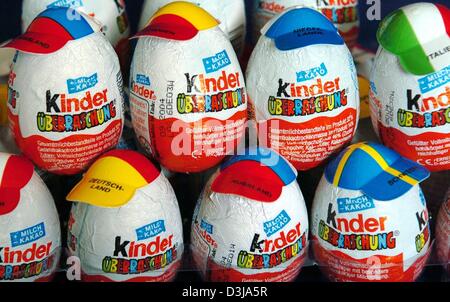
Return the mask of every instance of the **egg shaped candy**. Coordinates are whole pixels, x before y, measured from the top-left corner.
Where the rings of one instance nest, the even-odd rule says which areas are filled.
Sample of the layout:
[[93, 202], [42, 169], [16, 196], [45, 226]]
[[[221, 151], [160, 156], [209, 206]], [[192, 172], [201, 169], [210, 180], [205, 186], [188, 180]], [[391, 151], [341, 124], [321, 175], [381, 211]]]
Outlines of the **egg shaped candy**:
[[358, 0], [333, 0], [329, 1], [325, 0], [271, 0], [267, 1], [255, 0], [252, 15], [252, 39], [255, 44], [257, 42], [261, 34], [261, 30], [267, 22], [277, 15], [294, 6], [303, 6], [315, 9], [325, 15], [338, 28], [340, 33], [349, 47], [353, 47], [357, 41], [359, 32]]
[[217, 21], [203, 9], [194, 4], [186, 2], [174, 2], [163, 7], [153, 16], [148, 26], [141, 32], [137, 34], [138, 40], [132, 63], [130, 83], [130, 97], [133, 125], [140, 143], [166, 168], [175, 172], [200, 172], [217, 165], [225, 156], [233, 151], [245, 133], [247, 99], [244, 78], [237, 58], [230, 42], [218, 26]]
[[67, 199], [74, 202], [70, 216], [68, 235], [68, 246], [71, 254], [79, 257], [81, 265], [82, 281], [93, 282], [103, 281], [110, 282], [165, 282], [173, 279], [181, 262], [184, 247], [181, 216], [175, 194], [170, 184], [163, 174], [147, 159], [137, 152], [124, 150], [113, 150], [100, 157], [89, 169], [83, 178], [68, 195]]
[[24, 157], [0, 152], [0, 282], [41, 282], [50, 281], [58, 267], [61, 251], [61, 239], [59, 218], [52, 196], [39, 176], [35, 173], [32, 163]]
[[[130, 32], [128, 20], [125, 8], [125, 1], [121, 0], [36, 0], [23, 0], [22, 7], [22, 31], [25, 32], [34, 19], [43, 11], [49, 8], [68, 7], [87, 14], [100, 22], [103, 26], [102, 31], [114, 47], [118, 50], [123, 49], [125, 44], [128, 44], [129, 30]], [[76, 12], [69, 12], [69, 16], [77, 16]]]
[[192, 225], [191, 242], [194, 262], [206, 281], [237, 282], [284, 282], [293, 281], [299, 273], [307, 254], [308, 234], [308, 215], [302, 194], [296, 180], [296, 172], [285, 159], [269, 149], [253, 148], [246, 150], [244, 154], [233, 156], [221, 166], [219, 171], [214, 174], [201, 195], [195, 211]]
[[274, 149], [287, 159], [299, 170], [307, 170], [318, 166], [332, 154], [351, 141], [356, 131], [359, 113], [359, 94], [356, 70], [351, 54], [333, 24], [317, 11], [307, 8], [293, 8], [281, 14], [278, 18], [274, 19], [265, 27], [264, 32], [251, 56], [247, 72], [247, 84], [250, 103], [255, 107], [257, 122], [259, 126], [259, 135], [260, 144]]
[[443, 265], [449, 275], [450, 273], [450, 212], [450, 190], [447, 191], [446, 197], [446, 201], [444, 201], [439, 212], [436, 224], [436, 252], [439, 262]]
[[[205, 0], [186, 0], [189, 2], [195, 3], [207, 11], [213, 16], [220, 21], [220, 27], [230, 40], [235, 50], [238, 55], [242, 54], [245, 45], [246, 29], [246, 20], [244, 0], [229, 0], [225, 1]], [[165, 5], [176, 1], [172, 0], [145, 0], [142, 10], [142, 13], [139, 24], [139, 28], [141, 29], [145, 28], [151, 18], [156, 11]]]
[[415, 281], [426, 264], [430, 249], [430, 234], [429, 217], [424, 196], [419, 186], [420, 182], [430, 176], [428, 170], [413, 162], [401, 157], [398, 153], [379, 144], [369, 143], [359, 143], [349, 147], [339, 154], [327, 167], [316, 192], [313, 204], [311, 221], [312, 227], [312, 242], [315, 259], [327, 277], [334, 281], [391, 281]]
[[450, 11], [446, 6], [427, 3], [416, 3], [402, 8], [394, 12], [384, 19], [378, 31], [377, 35], [380, 46], [371, 73], [371, 80], [370, 103], [372, 120], [375, 130], [383, 143], [398, 152], [403, 156], [419, 163], [431, 171], [442, 171], [450, 169], [450, 21]]
[[4, 46], [18, 49], [12, 65], [12, 69], [9, 78], [9, 98], [8, 102], [9, 118], [17, 144], [23, 153], [28, 157], [41, 169], [57, 174], [75, 174], [84, 170], [96, 157], [117, 145], [123, 126], [123, 96], [122, 77], [117, 56], [110, 44], [99, 30], [98, 26], [87, 15], [79, 14], [75, 20], [71, 14], [77, 13], [68, 8], [53, 8], [42, 12], [29, 27], [26, 33]]

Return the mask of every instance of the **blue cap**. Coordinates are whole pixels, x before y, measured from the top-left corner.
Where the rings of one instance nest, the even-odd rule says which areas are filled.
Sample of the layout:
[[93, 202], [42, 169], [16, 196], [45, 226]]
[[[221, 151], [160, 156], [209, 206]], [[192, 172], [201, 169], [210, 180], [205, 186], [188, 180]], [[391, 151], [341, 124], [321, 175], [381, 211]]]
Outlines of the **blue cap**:
[[331, 21], [319, 12], [313, 9], [303, 7], [299, 8], [297, 7], [284, 12], [269, 24], [270, 26], [263, 34], [269, 38], [274, 39], [277, 48], [285, 51], [304, 47], [319, 44], [344, 45], [344, 41], [337, 29]]
[[430, 173], [427, 169], [412, 161], [402, 157], [396, 152], [382, 145], [374, 143], [361, 143], [350, 146], [343, 151], [332, 161], [328, 165], [325, 170], [325, 176], [328, 182], [337, 187], [353, 190], [361, 190], [368, 196], [376, 200], [385, 201], [396, 199], [407, 192], [413, 187], [429, 177]]

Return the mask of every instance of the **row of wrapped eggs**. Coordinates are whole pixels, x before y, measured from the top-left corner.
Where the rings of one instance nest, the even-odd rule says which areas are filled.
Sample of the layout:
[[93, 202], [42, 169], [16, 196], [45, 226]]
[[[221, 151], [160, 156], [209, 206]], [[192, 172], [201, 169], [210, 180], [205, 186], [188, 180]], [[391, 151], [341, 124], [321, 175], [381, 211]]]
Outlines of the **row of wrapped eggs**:
[[[213, 17], [197, 6], [186, 2], [177, 2], [162, 7], [151, 19], [147, 27], [137, 35], [138, 41], [132, 65], [130, 78], [131, 110], [134, 128], [141, 145], [168, 169], [177, 172], [199, 172], [215, 166], [238, 145], [245, 132], [248, 98], [243, 74], [233, 48]], [[9, 79], [10, 95], [8, 105], [11, 127], [21, 150], [42, 169], [59, 174], [73, 174], [81, 172], [98, 156], [116, 144], [120, 136], [123, 123], [123, 101], [122, 80], [117, 57], [102, 34], [100, 25], [83, 13], [73, 23], [73, 12], [66, 8], [49, 8], [35, 19], [25, 34], [5, 46], [19, 49], [14, 59]], [[311, 45], [311, 52], [316, 52], [319, 43], [328, 43], [323, 54], [325, 63], [318, 65], [327, 70], [328, 78], [316, 78], [308, 83], [287, 88], [287, 82], [292, 80], [292, 73], [277, 82], [264, 85], [271, 88], [268, 94], [274, 94], [274, 90], [295, 91], [299, 97], [312, 97], [304, 101], [303, 108], [294, 107], [297, 121], [306, 114], [308, 120], [325, 111], [325, 115], [309, 123], [314, 126], [322, 120], [334, 116], [326, 126], [333, 127], [335, 123], [349, 125], [345, 136], [315, 156], [315, 147], [305, 152], [303, 143], [293, 156], [305, 153], [298, 161], [305, 163], [304, 169], [318, 165], [334, 151], [350, 141], [355, 131], [358, 110], [356, 76], [350, 53], [334, 27], [324, 16], [313, 10], [304, 8], [289, 11], [274, 23], [267, 36], [263, 37], [265, 42], [292, 37], [284, 34], [297, 25], [306, 28], [307, 23], [296, 24], [292, 14], [305, 15], [310, 22], [315, 23], [328, 35], [321, 41], [305, 37], [294, 38], [294, 43], [287, 46], [293, 58]], [[292, 99], [282, 100], [276, 99], [270, 102], [273, 110], [291, 113]], [[348, 66], [339, 77], [338, 65], [326, 58], [331, 54], [336, 48], [344, 66]], [[251, 80], [259, 73], [249, 67], [249, 92], [259, 84]], [[46, 74], [28, 71], [30, 64]], [[314, 98], [319, 98], [320, 105], [314, 106]], [[266, 48], [262, 42], [256, 49]], [[305, 61], [305, 70], [312, 69]], [[255, 62], [262, 56], [255, 55]], [[175, 65], [170, 58], [177, 58]], [[31, 102], [37, 105], [26, 106]], [[265, 107], [263, 99], [260, 106]], [[328, 101], [333, 108], [329, 109]]]
[[[258, 123], [260, 143], [277, 150], [299, 170], [307, 170], [319, 165], [351, 140], [356, 130], [359, 111], [359, 102], [356, 72], [351, 55], [333, 24], [322, 15], [308, 8], [289, 9], [266, 25], [251, 58], [247, 74], [247, 87], [232, 46], [218, 26], [218, 22], [204, 10], [188, 2], [176, 2], [163, 7], [151, 18], [147, 27], [137, 35], [139, 39], [131, 68], [131, 110], [134, 128], [142, 146], [168, 169], [177, 172], [199, 172], [215, 166], [236, 147], [244, 135], [247, 108]], [[116, 56], [101, 34], [101, 26], [82, 13], [72, 22], [74, 11], [62, 8], [50, 8], [37, 17], [23, 36], [6, 46], [18, 48], [10, 74], [8, 110], [12, 128], [20, 149], [42, 169], [61, 174], [74, 174], [83, 170], [99, 155], [117, 144], [123, 124], [123, 102], [122, 79]], [[390, 81], [385, 86], [378, 83], [379, 66], [385, 66], [383, 58], [403, 62], [402, 57], [393, 56], [395, 32], [405, 27], [405, 22], [389, 22], [408, 16], [403, 11], [427, 8], [425, 15], [435, 13], [439, 28], [445, 30], [449, 10], [442, 6], [416, 4], [394, 13], [381, 26], [379, 37], [383, 47], [373, 72], [372, 92], [373, 116], [376, 126], [384, 143], [434, 171], [445, 170], [448, 165], [448, 149], [445, 144], [448, 134], [446, 94], [419, 99], [413, 90], [407, 88], [408, 106], [431, 110], [437, 106], [439, 110], [421, 115], [398, 109], [398, 122], [418, 135], [415, 141], [395, 126], [383, 125], [395, 117], [389, 104], [396, 92], [388, 93]], [[448, 76], [444, 69], [424, 78], [429, 83], [421, 88], [430, 91], [447, 89]], [[442, 53], [432, 67], [424, 56], [425, 73], [438, 68], [449, 54]], [[399, 78], [416, 78], [406, 72], [398, 62]], [[46, 75], [27, 70], [32, 63], [38, 71], [46, 70]], [[36, 106], [21, 105], [36, 102]], [[415, 31], [423, 28], [416, 24]], [[271, 64], [272, 59], [281, 64]], [[396, 85], [402, 89], [409, 86]], [[383, 81], [389, 77], [380, 76]]]
[[[296, 278], [307, 256], [310, 233], [314, 257], [329, 279], [343, 281], [411, 281], [416, 279], [425, 265], [430, 251], [430, 229], [427, 208], [419, 183], [430, 175], [426, 169], [381, 145], [370, 143], [361, 143], [349, 147], [327, 166], [314, 200], [310, 222], [295, 170], [287, 160], [272, 150], [263, 148], [251, 148], [226, 160], [208, 182], [199, 198], [192, 221], [191, 242], [193, 262], [206, 281], [291, 281]], [[97, 159], [66, 198], [73, 203], [68, 226], [68, 246], [70, 255], [78, 257], [81, 268], [81, 278], [85, 281], [172, 281], [180, 265], [184, 249], [181, 217], [175, 193], [165, 176], [144, 156], [134, 151], [114, 150]], [[55, 272], [61, 251], [59, 221], [52, 197], [28, 160], [21, 156], [0, 154], [1, 183], [0, 214], [0, 281], [48, 281]], [[448, 209], [441, 212], [438, 223], [437, 237], [442, 263], [447, 263], [448, 247]], [[404, 168], [412, 172], [408, 176], [399, 172]]]

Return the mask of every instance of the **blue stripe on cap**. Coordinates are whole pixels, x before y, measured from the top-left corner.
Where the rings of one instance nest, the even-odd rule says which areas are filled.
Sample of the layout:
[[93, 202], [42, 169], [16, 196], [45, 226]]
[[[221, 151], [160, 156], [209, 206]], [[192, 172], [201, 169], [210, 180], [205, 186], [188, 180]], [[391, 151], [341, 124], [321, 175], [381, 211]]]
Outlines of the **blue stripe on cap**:
[[265, 34], [269, 38], [274, 39], [277, 47], [282, 50], [287, 50], [294, 49], [316, 44], [324, 44], [343, 45], [344, 41], [339, 34], [337, 29], [334, 24], [318, 11], [308, 8], [295, 8], [286, 12], [275, 21]]
[[243, 161], [254, 161], [259, 162], [263, 165], [269, 167], [282, 181], [286, 185], [288, 185], [294, 181], [295, 181], [297, 176], [296, 173], [286, 160], [281, 156], [277, 153], [270, 149], [261, 147], [252, 147], [245, 150], [245, 154], [232, 156], [232, 157], [220, 166], [222, 170], [236, 163]]
[[51, 19], [58, 23], [65, 28], [68, 33], [75, 39], [79, 39], [95, 32], [87, 20], [79, 13], [75, 9], [71, 8], [61, 7], [47, 9], [37, 16], [40, 17], [46, 17]]

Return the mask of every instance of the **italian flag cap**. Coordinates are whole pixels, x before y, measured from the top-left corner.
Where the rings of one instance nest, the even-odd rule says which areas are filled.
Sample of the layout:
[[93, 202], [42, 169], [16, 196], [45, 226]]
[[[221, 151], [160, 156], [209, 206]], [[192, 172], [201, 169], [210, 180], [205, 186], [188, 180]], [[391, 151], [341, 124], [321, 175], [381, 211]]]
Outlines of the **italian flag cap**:
[[426, 75], [441, 70], [450, 64], [450, 9], [443, 5], [428, 3], [416, 3], [401, 8], [393, 12], [384, 19], [381, 24], [377, 33], [377, 39], [381, 46], [385, 49], [398, 57], [401, 65], [408, 72], [417, 75]]

